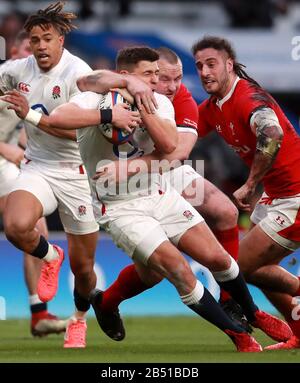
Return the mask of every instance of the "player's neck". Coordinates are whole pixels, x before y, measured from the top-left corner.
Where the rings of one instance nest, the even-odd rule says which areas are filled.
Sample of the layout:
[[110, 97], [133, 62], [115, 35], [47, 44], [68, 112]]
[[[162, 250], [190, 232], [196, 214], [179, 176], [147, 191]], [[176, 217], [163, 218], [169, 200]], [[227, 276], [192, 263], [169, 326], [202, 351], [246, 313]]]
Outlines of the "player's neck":
[[231, 76], [230, 76], [229, 80], [227, 84], [224, 88], [224, 89], [220, 91], [220, 92], [217, 96], [218, 99], [221, 100], [227, 96], [231, 91], [237, 78], [237, 75], [235, 74]]

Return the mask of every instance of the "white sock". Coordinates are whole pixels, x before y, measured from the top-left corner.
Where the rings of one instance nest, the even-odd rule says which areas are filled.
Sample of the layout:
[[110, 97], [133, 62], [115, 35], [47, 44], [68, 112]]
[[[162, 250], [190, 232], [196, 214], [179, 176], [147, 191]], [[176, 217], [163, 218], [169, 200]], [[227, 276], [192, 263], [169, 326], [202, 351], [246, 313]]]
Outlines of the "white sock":
[[45, 257], [41, 258], [45, 261], [48, 262], [50, 262], [54, 260], [59, 258], [59, 255], [54, 247], [49, 242], [49, 246], [48, 251]]
[[202, 297], [204, 293], [204, 287], [201, 282], [197, 280], [196, 286], [195, 287], [193, 291], [192, 289], [192, 292], [186, 295], [180, 297], [182, 301], [185, 305], [190, 305], [198, 303], [199, 301]]
[[226, 270], [216, 272], [212, 272], [213, 275], [216, 281], [221, 282], [225, 282], [233, 280], [238, 277], [239, 271], [239, 267], [236, 261], [231, 257], [231, 263], [230, 267]]
[[30, 306], [37, 304], [44, 303], [39, 299], [38, 294], [33, 294], [35, 295], [31, 295], [30, 294], [29, 299]]

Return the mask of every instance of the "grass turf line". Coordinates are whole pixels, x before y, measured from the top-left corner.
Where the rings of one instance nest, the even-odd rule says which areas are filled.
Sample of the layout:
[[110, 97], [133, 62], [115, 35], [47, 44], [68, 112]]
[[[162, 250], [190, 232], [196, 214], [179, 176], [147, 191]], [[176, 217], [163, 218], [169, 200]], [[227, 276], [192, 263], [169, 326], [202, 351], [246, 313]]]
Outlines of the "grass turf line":
[[[194, 362], [199, 363], [222, 362], [262, 362], [266, 363], [279, 362], [300, 362], [300, 350], [263, 352], [259, 353], [238, 353], [229, 338], [220, 331], [210, 324], [195, 317], [125, 317], [124, 321], [127, 335], [124, 341], [120, 342], [112, 341], [103, 334], [96, 321], [92, 318], [88, 318], [87, 349], [63, 349], [63, 335], [52, 335], [42, 338], [33, 338], [29, 332], [29, 320], [24, 319], [0, 321], [0, 363], [19, 362], [64, 362], [73, 363], [95, 362], [99, 363], [156, 362], [172, 362], [181, 363]], [[255, 330], [255, 338], [264, 346], [276, 343], [258, 330]]]

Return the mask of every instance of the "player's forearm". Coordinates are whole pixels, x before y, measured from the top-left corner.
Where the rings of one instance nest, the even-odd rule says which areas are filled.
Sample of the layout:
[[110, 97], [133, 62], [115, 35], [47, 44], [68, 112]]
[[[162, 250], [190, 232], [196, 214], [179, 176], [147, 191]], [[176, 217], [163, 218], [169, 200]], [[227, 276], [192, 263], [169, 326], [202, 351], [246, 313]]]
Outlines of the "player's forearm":
[[252, 189], [255, 189], [256, 187], [262, 180], [265, 175], [270, 169], [271, 168], [273, 163], [273, 159], [270, 157], [266, 156], [259, 151], [258, 150], [255, 154], [250, 170], [250, 172], [248, 178], [246, 182], [247, 186]]
[[142, 119], [147, 129], [147, 130], [153, 141], [157, 150], [164, 154], [169, 154], [173, 152], [176, 148], [178, 143], [178, 133], [175, 125], [173, 125], [171, 121], [162, 119], [155, 114], [149, 114], [142, 110], [141, 115]]
[[38, 126], [39, 129], [50, 135], [60, 138], [70, 139], [71, 140], [76, 141], [76, 130], [72, 129], [73, 130], [66, 130], [55, 127], [51, 125], [40, 123]]
[[169, 155], [162, 154], [156, 150], [151, 153], [138, 158], [135, 158], [127, 161], [127, 170], [128, 178], [138, 173], [161, 173], [161, 174], [181, 165], [180, 161], [176, 159], [168, 160], [167, 157]]
[[94, 180], [104, 176], [100, 173], [110, 174], [113, 175], [117, 183], [127, 181], [132, 177], [138, 174], [153, 174], [157, 173], [161, 174], [168, 171], [181, 166], [181, 162], [177, 160], [178, 161], [170, 161], [166, 160], [164, 155], [155, 150], [151, 153], [144, 156], [129, 160], [120, 160], [112, 162], [108, 165], [98, 168]]
[[104, 93], [108, 92], [111, 88], [126, 88], [127, 82], [124, 76], [114, 72], [106, 70], [96, 70], [90, 74], [79, 78], [77, 81], [77, 87], [82, 91], [92, 91], [98, 93]]
[[55, 136], [59, 138], [63, 138], [72, 140], [73, 141], [77, 141], [76, 130], [63, 130], [55, 128], [51, 128], [48, 133], [51, 135]]
[[46, 118], [48, 116], [43, 116], [42, 121], [45, 121], [49, 126], [57, 128], [57, 129], [70, 130], [78, 129], [98, 125], [100, 122], [100, 115], [99, 110], [93, 109], [83, 109], [75, 107], [76, 108], [62, 108], [58, 107]]
[[250, 119], [251, 130], [256, 134], [256, 151], [247, 182], [248, 185], [254, 187], [262, 180], [264, 176], [271, 168], [280, 149], [281, 143], [283, 139], [283, 132], [276, 114], [271, 108], [265, 108], [257, 110]]
[[[70, 139], [71, 140], [76, 141], [76, 132], [74, 129], [70, 130], [63, 130], [53, 125], [50, 116], [40, 114], [40, 118], [38, 123], [34, 125], [39, 129], [50, 135], [60, 138]], [[30, 121], [28, 122], [34, 123], [34, 121]]]
[[249, 176], [246, 183], [249, 187], [254, 188], [260, 183], [265, 175], [271, 168], [274, 162], [279, 151], [283, 136], [281, 131], [275, 127], [268, 127], [258, 132], [257, 137], [256, 151], [250, 171]]

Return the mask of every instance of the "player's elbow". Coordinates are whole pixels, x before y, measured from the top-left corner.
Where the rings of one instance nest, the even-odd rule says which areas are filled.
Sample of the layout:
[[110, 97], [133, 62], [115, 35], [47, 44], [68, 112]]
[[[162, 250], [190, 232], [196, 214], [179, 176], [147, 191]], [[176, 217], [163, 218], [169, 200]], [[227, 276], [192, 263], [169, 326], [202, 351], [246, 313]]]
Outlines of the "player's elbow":
[[173, 153], [176, 149], [177, 146], [175, 142], [167, 142], [162, 146], [161, 151], [161, 152], [165, 154], [169, 154]]
[[77, 86], [82, 92], [87, 91], [85, 76], [78, 78], [76, 82], [77, 84]]
[[177, 148], [178, 144], [178, 135], [176, 131], [176, 134], [173, 135], [167, 138], [169, 139], [165, 141], [165, 149], [164, 153], [166, 154], [170, 154], [174, 152]]

